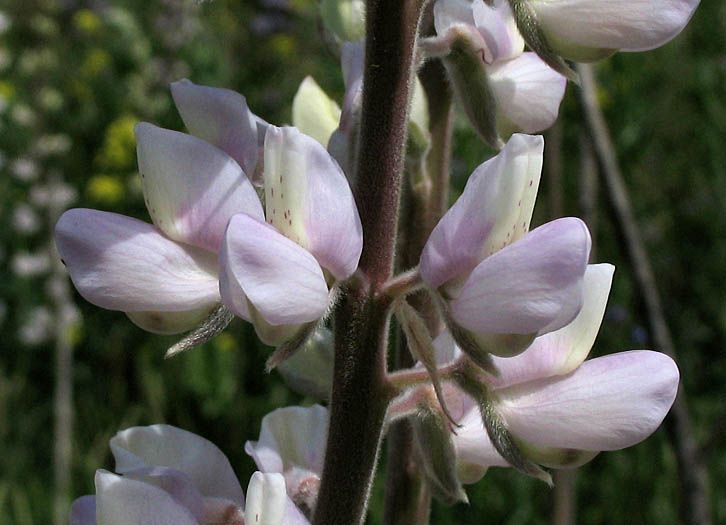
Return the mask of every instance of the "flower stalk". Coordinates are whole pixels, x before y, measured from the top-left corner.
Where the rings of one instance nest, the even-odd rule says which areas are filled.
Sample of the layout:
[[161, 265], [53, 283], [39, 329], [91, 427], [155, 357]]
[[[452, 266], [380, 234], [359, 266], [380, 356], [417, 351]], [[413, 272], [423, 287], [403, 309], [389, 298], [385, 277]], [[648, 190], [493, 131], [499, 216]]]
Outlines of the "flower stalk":
[[369, 0], [366, 5], [366, 52], [359, 153], [356, 169], [356, 197], [365, 239], [359, 267], [369, 278], [373, 290], [361, 289], [344, 294], [336, 311], [336, 344], [329, 433], [322, 479], [314, 520], [315, 525], [339, 523], [356, 524], [363, 522], [374, 469], [378, 455], [386, 408], [391, 396], [384, 378], [389, 329], [388, 298], [376, 298], [371, 292], [380, 288], [392, 275], [401, 177], [404, 163], [414, 46], [423, 4], [420, 0], [406, 0], [392, 4], [381, 0]]

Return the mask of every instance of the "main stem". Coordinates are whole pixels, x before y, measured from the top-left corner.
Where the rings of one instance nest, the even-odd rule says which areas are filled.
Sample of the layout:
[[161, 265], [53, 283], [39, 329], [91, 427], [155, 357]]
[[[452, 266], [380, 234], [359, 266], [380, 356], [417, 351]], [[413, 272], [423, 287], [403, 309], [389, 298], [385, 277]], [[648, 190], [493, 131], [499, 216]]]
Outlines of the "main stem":
[[361, 219], [364, 240], [360, 263], [360, 271], [366, 276], [371, 286], [350, 290], [344, 294], [336, 310], [335, 325], [336, 345], [329, 431], [323, 475], [314, 518], [315, 525], [340, 524], [353, 525], [362, 523], [378, 455], [385, 412], [390, 396], [385, 380], [385, 363], [389, 327], [388, 298], [376, 294], [381, 286], [392, 274], [401, 177], [404, 159], [413, 54], [422, 2], [418, 0], [368, 0], [366, 4], [366, 51], [359, 151], [356, 168], [356, 199]]

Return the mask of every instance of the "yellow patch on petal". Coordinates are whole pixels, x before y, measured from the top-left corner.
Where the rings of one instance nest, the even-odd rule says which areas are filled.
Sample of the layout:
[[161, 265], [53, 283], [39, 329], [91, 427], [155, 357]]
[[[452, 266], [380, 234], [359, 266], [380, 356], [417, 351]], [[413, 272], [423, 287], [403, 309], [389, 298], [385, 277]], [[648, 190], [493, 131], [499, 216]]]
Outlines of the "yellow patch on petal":
[[279, 130], [279, 140], [269, 141], [265, 148], [264, 171], [265, 201], [265, 209], [266, 221], [273, 226], [281, 233], [301, 246], [307, 249], [308, 239], [304, 224], [307, 183], [306, 171], [307, 163], [304, 153], [296, 149], [292, 141], [285, 140], [287, 131]]

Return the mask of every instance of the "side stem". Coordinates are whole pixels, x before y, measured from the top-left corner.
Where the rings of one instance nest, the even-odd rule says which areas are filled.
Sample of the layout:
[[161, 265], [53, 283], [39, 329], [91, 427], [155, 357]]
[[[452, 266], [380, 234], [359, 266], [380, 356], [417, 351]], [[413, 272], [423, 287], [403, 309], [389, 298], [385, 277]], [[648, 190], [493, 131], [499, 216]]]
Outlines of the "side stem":
[[402, 0], [395, 2], [368, 0], [366, 4], [366, 51], [357, 176], [356, 199], [362, 223], [364, 242], [359, 269], [367, 277], [371, 288], [361, 288], [344, 294], [336, 309], [335, 324], [336, 343], [329, 433], [322, 479], [314, 519], [315, 525], [342, 524], [355, 525], [363, 522], [378, 454], [386, 408], [392, 395], [385, 381], [385, 363], [389, 329], [389, 298], [375, 294], [392, 274], [401, 180], [405, 151], [413, 53], [422, 5], [421, 0]]
[[[556, 122], [545, 134], [545, 144], [546, 148], [545, 161], [545, 167], [547, 174], [549, 201], [549, 210], [550, 220], [564, 216], [564, 205], [562, 147], [563, 135], [561, 122]], [[552, 475], [554, 483], [554, 487], [552, 491], [553, 505], [551, 521], [552, 525], [572, 525], [576, 523], [577, 496], [576, 487], [577, 469], [553, 470]], [[594, 239], [596, 235], [589, 222], [586, 220]]]
[[[447, 208], [448, 201], [453, 112], [452, 95], [441, 60], [431, 60], [424, 65], [419, 75], [427, 96], [430, 124], [431, 146], [426, 158], [426, 168], [431, 184], [424, 199], [417, 199], [415, 195], [410, 195], [407, 217], [402, 218], [402, 229], [403, 241], [400, 246], [400, 265], [405, 268], [417, 265], [423, 247], [431, 232]], [[413, 431], [408, 421], [399, 421], [391, 426], [389, 431], [386, 487], [384, 507], [384, 525], [413, 525], [429, 522], [430, 492], [417, 465], [413, 443]], [[410, 302], [426, 320], [433, 337], [439, 332], [441, 320], [437, 310], [428, 294], [420, 292], [411, 296]], [[413, 360], [401, 334], [396, 363], [397, 368], [406, 368], [413, 365]], [[433, 31], [433, 21], [429, 8], [424, 30], [425, 34]]]

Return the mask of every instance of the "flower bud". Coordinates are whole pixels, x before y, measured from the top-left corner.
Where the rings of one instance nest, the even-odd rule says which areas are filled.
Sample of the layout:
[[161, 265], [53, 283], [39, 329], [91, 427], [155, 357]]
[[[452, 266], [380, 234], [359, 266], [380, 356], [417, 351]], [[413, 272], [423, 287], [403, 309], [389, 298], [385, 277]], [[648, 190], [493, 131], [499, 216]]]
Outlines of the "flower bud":
[[407, 155], [421, 157], [428, 150], [430, 142], [429, 123], [429, 117], [427, 99], [422, 85], [418, 77], [414, 78], [408, 129], [407, 146], [408, 148]]
[[332, 134], [338, 126], [341, 114], [341, 110], [337, 103], [330, 98], [315, 81], [312, 77], [308, 76], [301, 83], [293, 100], [292, 115], [293, 126], [297, 127], [303, 133], [314, 138], [326, 148]]
[[301, 394], [310, 396], [321, 400], [329, 398], [333, 374], [334, 342], [332, 331], [320, 326], [313, 334], [304, 345], [302, 349], [290, 358], [279, 365], [277, 369], [289, 387]]
[[496, 102], [488, 80], [481, 47], [471, 36], [468, 31], [453, 27], [450, 53], [442, 59], [458, 97], [470, 121], [477, 132], [484, 141], [493, 147], [500, 149], [504, 146], [497, 129], [497, 117]]
[[423, 405], [412, 422], [417, 450], [421, 458], [423, 469], [431, 486], [432, 491], [444, 504], [451, 505], [460, 502], [468, 502], [468, 498], [457, 476], [456, 461], [456, 455], [451, 433], [442, 413]]
[[339, 39], [343, 41], [357, 41], [365, 36], [365, 5], [363, 0], [321, 0], [320, 5], [321, 14], [324, 26], [330, 31]]
[[339, 126], [333, 133], [329, 140], [328, 147], [329, 154], [338, 162], [352, 186], [355, 184], [355, 170], [358, 154], [358, 135], [360, 126], [364, 61], [365, 52], [363, 40], [356, 42], [344, 42], [341, 49], [341, 65], [345, 89]]

